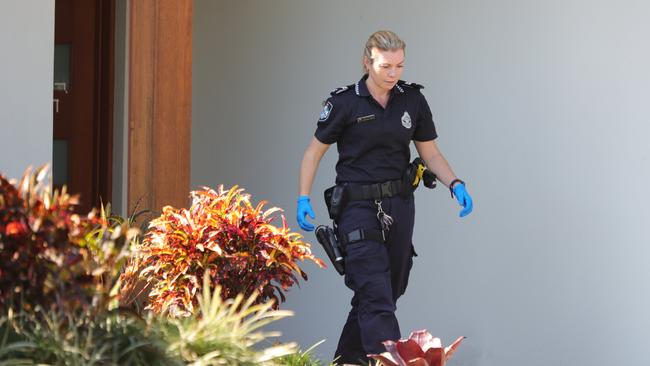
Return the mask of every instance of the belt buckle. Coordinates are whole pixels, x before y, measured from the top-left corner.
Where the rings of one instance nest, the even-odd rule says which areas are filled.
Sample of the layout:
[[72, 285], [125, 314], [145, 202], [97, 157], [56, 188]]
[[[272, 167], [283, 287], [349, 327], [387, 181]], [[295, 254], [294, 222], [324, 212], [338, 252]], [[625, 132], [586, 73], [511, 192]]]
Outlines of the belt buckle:
[[380, 185], [381, 196], [382, 198], [387, 197], [392, 197], [393, 195], [391, 182], [389, 181], [382, 183]]

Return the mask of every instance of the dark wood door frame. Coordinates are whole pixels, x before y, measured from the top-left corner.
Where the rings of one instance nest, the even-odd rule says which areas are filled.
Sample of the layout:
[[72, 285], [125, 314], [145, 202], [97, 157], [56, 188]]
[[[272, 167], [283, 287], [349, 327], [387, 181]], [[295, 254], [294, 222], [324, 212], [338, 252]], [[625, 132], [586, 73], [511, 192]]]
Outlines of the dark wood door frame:
[[128, 214], [141, 210], [160, 211], [164, 205], [187, 207], [189, 192], [190, 166], [192, 51], [192, 26], [193, 0], [130, 0], [129, 73], [129, 153], [128, 176]]

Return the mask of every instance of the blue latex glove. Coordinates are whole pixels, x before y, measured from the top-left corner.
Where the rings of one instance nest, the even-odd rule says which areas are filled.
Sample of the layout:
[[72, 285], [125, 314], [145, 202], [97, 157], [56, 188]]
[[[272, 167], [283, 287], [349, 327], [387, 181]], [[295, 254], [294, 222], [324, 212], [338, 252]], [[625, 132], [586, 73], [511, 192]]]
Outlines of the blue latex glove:
[[297, 201], [297, 221], [299, 225], [303, 230], [308, 231], [314, 231], [314, 225], [309, 222], [305, 217], [307, 215], [313, 219], [315, 219], [315, 215], [310, 203], [310, 199], [308, 195], [300, 195]]
[[473, 206], [473, 202], [471, 197], [465, 188], [465, 184], [459, 183], [453, 186], [453, 193], [456, 198], [458, 202], [463, 208], [460, 212], [459, 216], [462, 217], [466, 216], [472, 212]]

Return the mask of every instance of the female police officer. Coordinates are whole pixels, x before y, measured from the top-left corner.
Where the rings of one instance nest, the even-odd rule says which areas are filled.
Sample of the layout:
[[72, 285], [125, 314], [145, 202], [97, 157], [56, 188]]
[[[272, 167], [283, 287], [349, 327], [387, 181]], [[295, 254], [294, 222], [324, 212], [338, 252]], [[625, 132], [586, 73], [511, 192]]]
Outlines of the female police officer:
[[363, 56], [364, 76], [356, 83], [334, 90], [324, 104], [314, 137], [304, 154], [300, 168], [297, 220], [302, 229], [309, 231], [315, 229], [305, 216], [315, 217], [309, 197], [316, 170], [322, 157], [331, 144], [337, 143], [339, 157], [336, 167], [336, 183], [345, 187], [347, 202], [336, 220], [337, 234], [345, 249], [345, 283], [354, 293], [351, 310], [341, 335], [336, 353], [338, 363], [357, 363], [367, 361], [366, 354], [384, 352], [382, 341], [399, 339], [401, 335], [395, 313], [396, 301], [405, 291], [414, 253], [411, 241], [414, 221], [414, 206], [412, 190], [404, 184], [402, 179], [410, 160], [410, 141], [413, 140], [419, 155], [438, 180], [450, 188], [451, 193], [463, 208], [460, 213], [461, 218], [472, 211], [472, 200], [465, 188], [464, 182], [457, 178], [434, 141], [437, 136], [429, 107], [417, 84], [402, 82], [400, 78], [404, 65], [405, 43], [392, 31], [378, 31], [371, 35], [366, 44]]

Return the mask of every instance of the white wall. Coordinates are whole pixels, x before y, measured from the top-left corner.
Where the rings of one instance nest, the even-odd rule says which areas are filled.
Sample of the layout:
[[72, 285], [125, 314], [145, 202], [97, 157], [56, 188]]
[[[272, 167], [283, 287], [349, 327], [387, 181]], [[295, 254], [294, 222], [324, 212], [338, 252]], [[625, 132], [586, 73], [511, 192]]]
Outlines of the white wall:
[[[395, 29], [408, 43], [405, 79], [423, 84], [440, 134], [438, 143], [460, 177], [465, 179], [475, 200], [475, 213], [463, 220], [445, 188], [417, 192], [417, 210], [414, 242], [419, 253], [407, 292], [397, 306], [403, 335], [424, 327], [448, 343], [461, 334], [468, 337], [451, 364], [477, 366], [650, 364], [646, 330], [650, 329], [650, 296], [644, 287], [650, 282], [648, 216], [645, 205], [650, 202], [647, 135], [650, 131], [650, 42], [649, 3], [640, 0], [608, 1], [565, 0], [533, 1], [310, 1], [195, 0], [194, 41], [192, 187], [241, 184], [257, 199], [285, 208], [293, 228], [299, 163], [328, 90], [358, 80], [361, 49], [370, 32], [383, 28]], [[328, 340], [316, 350], [323, 361], [331, 357], [347, 313], [351, 293], [332, 269], [322, 270], [306, 264], [310, 279], [291, 291], [283, 308], [296, 310], [295, 318], [276, 324], [288, 340], [298, 340], [305, 348], [323, 338]], [[333, 182], [336, 152], [333, 147], [322, 162], [312, 194], [319, 223], [327, 223], [321, 191]], [[318, 256], [325, 257], [312, 234], [308, 234]]]
[[54, 11], [54, 0], [3, 0], [0, 5], [0, 172], [9, 178], [19, 179], [28, 165], [39, 166], [52, 161], [53, 105]]

